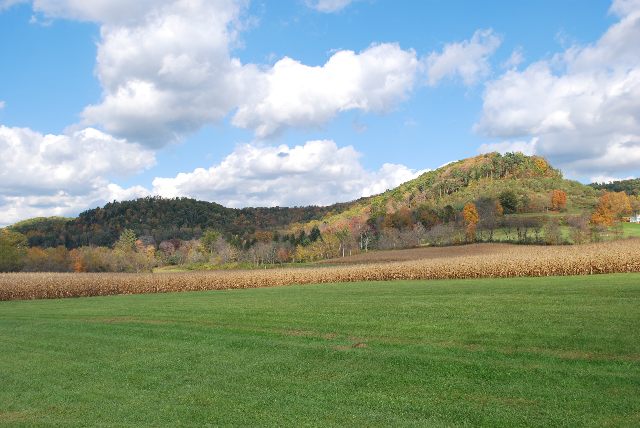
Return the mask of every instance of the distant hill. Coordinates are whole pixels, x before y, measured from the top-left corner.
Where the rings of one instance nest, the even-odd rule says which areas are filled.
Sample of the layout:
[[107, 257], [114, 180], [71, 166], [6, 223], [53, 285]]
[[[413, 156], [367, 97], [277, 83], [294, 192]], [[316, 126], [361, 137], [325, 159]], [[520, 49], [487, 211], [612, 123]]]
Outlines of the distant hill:
[[609, 182], [611, 183], [593, 183], [589, 185], [595, 189], [611, 191], [612, 192], [624, 192], [631, 196], [640, 196], [640, 178], [635, 179], [631, 179]]
[[10, 228], [26, 235], [30, 246], [53, 247], [61, 245], [71, 248], [87, 245], [112, 246], [124, 228], [132, 229], [139, 236], [143, 236], [158, 243], [164, 240], [176, 238], [186, 240], [199, 237], [205, 229], [212, 228], [220, 231], [228, 236], [243, 236], [259, 230], [272, 230], [285, 227], [293, 223], [304, 223], [320, 218], [331, 213], [337, 213], [346, 208], [349, 204], [336, 204], [325, 207], [312, 206], [287, 208], [281, 207], [233, 209], [214, 203], [187, 198], [174, 198], [148, 197], [130, 201], [108, 203], [103, 207], [89, 210], [72, 219], [56, 217], [31, 219], [14, 224]]
[[143, 236], [158, 243], [167, 239], [189, 239], [199, 237], [205, 229], [213, 228], [229, 236], [246, 237], [259, 230], [291, 232], [300, 229], [310, 228], [312, 224], [329, 226], [346, 222], [355, 217], [362, 219], [383, 218], [400, 210], [416, 213], [420, 210], [430, 210], [441, 217], [460, 212], [467, 202], [490, 198], [497, 199], [506, 192], [510, 193], [513, 204], [510, 211], [521, 213], [546, 213], [550, 207], [550, 193], [554, 190], [563, 190], [567, 197], [566, 211], [576, 214], [592, 210], [596, 204], [599, 192], [595, 185], [586, 186], [578, 182], [564, 179], [560, 171], [554, 168], [543, 158], [515, 153], [501, 154], [489, 153], [451, 163], [422, 175], [382, 194], [325, 207], [263, 208], [231, 209], [218, 204], [186, 198], [167, 199], [158, 197], [150, 197], [129, 201], [107, 203], [104, 207], [85, 211], [76, 218], [37, 218], [14, 224], [11, 228], [26, 235], [31, 246], [51, 247], [61, 245], [71, 248], [86, 245], [112, 246], [124, 228], [133, 229], [138, 236]]

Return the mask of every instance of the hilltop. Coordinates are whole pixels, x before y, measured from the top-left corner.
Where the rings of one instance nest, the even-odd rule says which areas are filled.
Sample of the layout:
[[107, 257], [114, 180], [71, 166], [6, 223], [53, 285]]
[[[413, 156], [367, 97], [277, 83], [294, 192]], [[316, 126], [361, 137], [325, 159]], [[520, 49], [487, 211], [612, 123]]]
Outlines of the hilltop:
[[[593, 210], [597, 203], [599, 191], [576, 181], [564, 179], [561, 172], [541, 157], [524, 155], [520, 153], [489, 153], [447, 164], [435, 170], [430, 171], [383, 193], [354, 202], [349, 209], [337, 214], [331, 213], [320, 221], [325, 224], [342, 223], [346, 219], [358, 216], [362, 218], [384, 218], [395, 213], [408, 210], [418, 217], [426, 212], [444, 219], [462, 211], [466, 203], [486, 200], [501, 200], [505, 214], [548, 214], [553, 208], [549, 194], [555, 190], [560, 190], [566, 194], [566, 204], [561, 210], [566, 213], [580, 214]], [[509, 198], [508, 204], [503, 197], [508, 194]]]

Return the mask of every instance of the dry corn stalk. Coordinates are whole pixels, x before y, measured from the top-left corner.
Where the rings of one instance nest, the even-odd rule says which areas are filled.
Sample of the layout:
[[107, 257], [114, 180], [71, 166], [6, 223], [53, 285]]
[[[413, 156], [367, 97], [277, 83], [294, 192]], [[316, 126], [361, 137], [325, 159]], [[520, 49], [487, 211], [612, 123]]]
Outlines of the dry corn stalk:
[[584, 245], [544, 247], [532, 246], [514, 246], [507, 252], [398, 262], [311, 268], [289, 268], [265, 270], [227, 271], [152, 274], [126, 274], [106, 273], [94, 274], [30, 273], [0, 274], [0, 300], [37, 299], [110, 295], [248, 288], [318, 283], [390, 280], [449, 279], [508, 277], [585, 275], [611, 273], [640, 272], [640, 239]]

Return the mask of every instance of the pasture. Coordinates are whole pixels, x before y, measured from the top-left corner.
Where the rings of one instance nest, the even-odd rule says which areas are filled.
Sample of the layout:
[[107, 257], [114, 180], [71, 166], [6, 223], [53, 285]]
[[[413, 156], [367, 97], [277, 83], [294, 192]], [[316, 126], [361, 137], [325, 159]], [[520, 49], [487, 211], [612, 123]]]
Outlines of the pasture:
[[203, 425], [284, 426], [453, 426], [638, 426], [640, 422], [640, 274], [630, 274], [529, 278], [345, 283], [219, 291], [0, 302], [0, 426], [194, 426]]

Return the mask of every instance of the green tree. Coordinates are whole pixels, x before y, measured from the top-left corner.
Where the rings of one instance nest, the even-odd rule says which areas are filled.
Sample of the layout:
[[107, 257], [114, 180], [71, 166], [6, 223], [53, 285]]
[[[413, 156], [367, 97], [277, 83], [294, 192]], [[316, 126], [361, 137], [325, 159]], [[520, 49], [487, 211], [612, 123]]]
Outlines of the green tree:
[[309, 235], [309, 239], [312, 243], [318, 241], [318, 240], [322, 240], [322, 236], [319, 228], [316, 224], [312, 229]]
[[204, 250], [211, 256], [215, 251], [215, 247], [216, 243], [221, 236], [221, 233], [213, 229], [207, 229], [202, 236], [200, 240], [200, 243]]
[[0, 229], [0, 272], [5, 272], [18, 271], [22, 269], [24, 265], [27, 252], [27, 239], [23, 234], [5, 229]]
[[499, 196], [499, 201], [503, 209], [505, 214], [512, 214], [516, 212], [518, 207], [518, 198], [514, 191], [510, 190], [504, 190]]
[[137, 238], [135, 232], [130, 229], [124, 229], [120, 235], [120, 236], [114, 247], [115, 250], [122, 253], [128, 253], [135, 252], [136, 248], [136, 242]]

